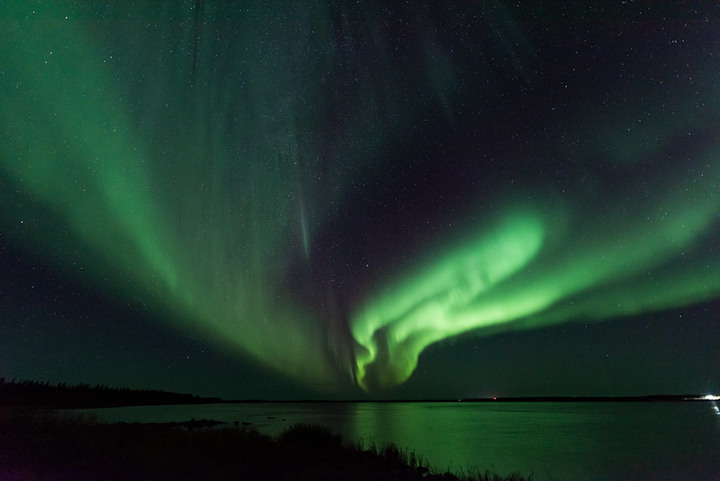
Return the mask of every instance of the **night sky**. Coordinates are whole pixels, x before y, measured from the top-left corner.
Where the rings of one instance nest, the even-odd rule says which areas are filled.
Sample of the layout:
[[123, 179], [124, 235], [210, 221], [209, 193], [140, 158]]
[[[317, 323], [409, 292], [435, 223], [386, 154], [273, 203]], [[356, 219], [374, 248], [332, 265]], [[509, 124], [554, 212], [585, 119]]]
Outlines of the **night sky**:
[[300, 2], [150, 1], [126, 2], [42, 0], [0, 3], [0, 377], [161, 389], [232, 398], [463, 398], [479, 396], [701, 394], [720, 391], [720, 7], [714, 1], [697, 10], [694, 2], [402, 2], [306, 1]]

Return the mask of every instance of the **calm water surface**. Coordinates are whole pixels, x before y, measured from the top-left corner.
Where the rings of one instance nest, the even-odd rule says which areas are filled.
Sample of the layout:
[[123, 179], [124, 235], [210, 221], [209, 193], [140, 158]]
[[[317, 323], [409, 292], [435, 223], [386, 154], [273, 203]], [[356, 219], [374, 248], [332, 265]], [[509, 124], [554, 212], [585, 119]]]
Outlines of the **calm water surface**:
[[191, 419], [213, 419], [230, 423], [247, 422], [263, 433], [275, 435], [294, 423], [309, 422], [323, 425], [342, 435], [346, 441], [362, 439], [366, 445], [372, 440], [379, 446], [386, 442], [393, 442], [416, 452], [436, 468], [489, 469], [504, 474], [515, 472], [525, 475], [533, 473], [536, 480], [720, 480], [720, 418], [712, 402], [652, 403], [449, 403], [257, 403], [130, 407], [87, 410], [103, 421], [148, 422], [185, 421]]

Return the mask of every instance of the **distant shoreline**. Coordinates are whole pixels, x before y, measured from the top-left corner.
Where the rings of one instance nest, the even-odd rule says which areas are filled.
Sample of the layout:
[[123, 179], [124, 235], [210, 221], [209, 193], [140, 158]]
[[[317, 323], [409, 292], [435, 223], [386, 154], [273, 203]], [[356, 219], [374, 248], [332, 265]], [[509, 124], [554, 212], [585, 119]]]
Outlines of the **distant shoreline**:
[[705, 396], [691, 394], [687, 395], [656, 395], [634, 396], [547, 396], [522, 397], [447, 399], [440, 398], [436, 399], [395, 399], [389, 400], [385, 399], [369, 400], [365, 399], [345, 400], [319, 400], [315, 399], [295, 400], [268, 400], [258, 399], [246, 400], [242, 399], [234, 400], [220, 400], [213, 403], [230, 404], [255, 403], [434, 403], [490, 403], [513, 402], [693, 402], [714, 400]]
[[62, 383], [55, 385], [33, 381], [14, 381], [8, 382], [0, 377], [0, 406], [13, 406], [42, 407], [52, 409], [84, 409], [135, 406], [166, 405], [280, 403], [454, 403], [505, 403], [528, 402], [546, 403], [551, 402], [583, 403], [614, 402], [691, 402], [719, 400], [718, 396], [705, 396], [697, 394], [659, 394], [635, 396], [526, 396], [448, 399], [349, 399], [345, 400], [313, 399], [279, 400], [255, 399], [237, 399], [227, 400], [215, 397], [201, 397], [195, 395], [162, 391], [121, 388], [113, 388], [105, 386], [91, 386], [87, 384], [69, 385]]

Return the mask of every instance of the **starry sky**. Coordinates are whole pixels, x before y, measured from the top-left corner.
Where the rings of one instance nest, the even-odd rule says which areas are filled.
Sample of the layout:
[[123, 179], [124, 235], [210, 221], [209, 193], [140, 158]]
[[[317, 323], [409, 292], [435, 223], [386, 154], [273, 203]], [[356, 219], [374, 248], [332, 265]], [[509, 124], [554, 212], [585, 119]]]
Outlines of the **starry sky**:
[[612, 2], [354, 2], [92, 1], [39, 0], [2, 3], [0, 15], [0, 377], [161, 389], [240, 399], [371, 399], [554, 395], [628, 395], [720, 392], [720, 7], [716, 4]]

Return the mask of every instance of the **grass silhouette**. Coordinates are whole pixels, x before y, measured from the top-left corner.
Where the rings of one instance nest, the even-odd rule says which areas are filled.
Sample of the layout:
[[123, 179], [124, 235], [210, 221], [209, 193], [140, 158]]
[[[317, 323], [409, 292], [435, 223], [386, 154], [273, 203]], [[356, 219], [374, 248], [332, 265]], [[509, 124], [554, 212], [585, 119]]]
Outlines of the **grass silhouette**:
[[378, 448], [372, 443], [367, 447], [361, 442], [344, 444], [340, 436], [323, 427], [310, 424], [299, 424], [290, 427], [277, 437], [263, 435], [252, 429], [233, 427], [210, 428], [213, 422], [199, 421], [164, 424], [104, 424], [87, 417], [58, 416], [47, 411], [0, 408], [0, 479], [7, 480], [144, 480], [349, 480], [444, 480], [523, 481], [520, 475], [504, 477], [489, 473], [461, 474], [435, 472], [415, 454], [390, 443]]

